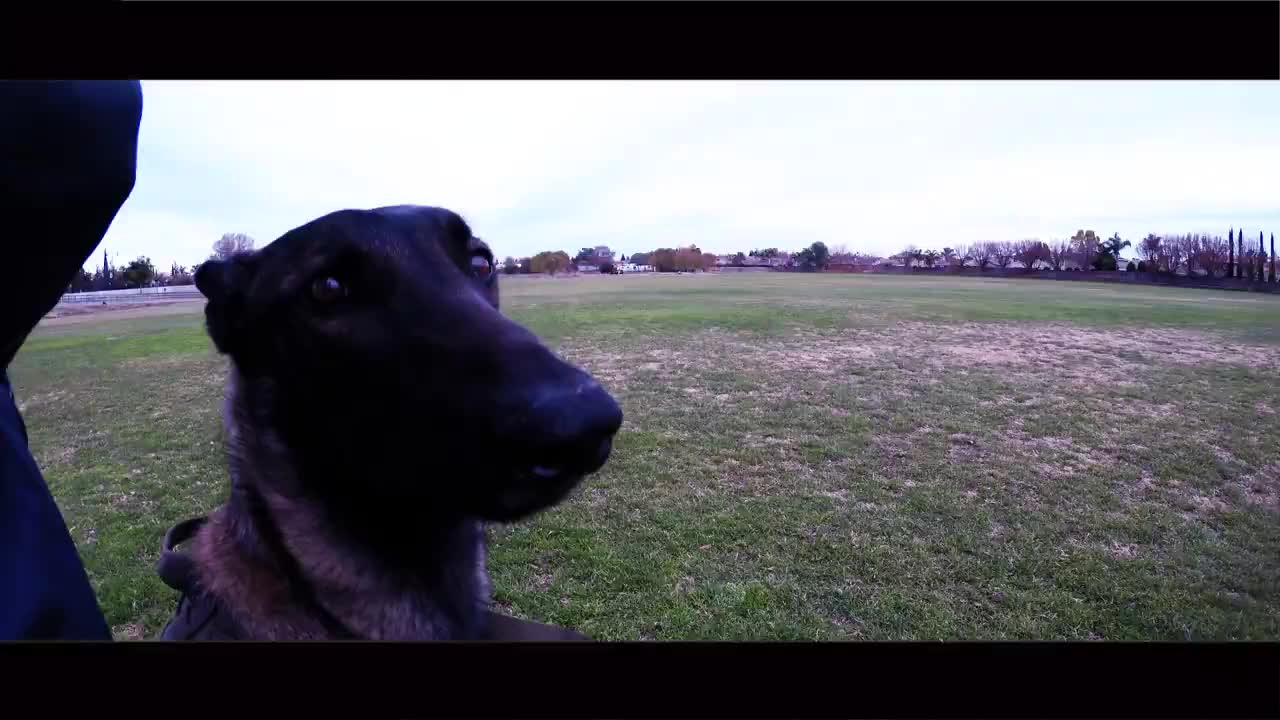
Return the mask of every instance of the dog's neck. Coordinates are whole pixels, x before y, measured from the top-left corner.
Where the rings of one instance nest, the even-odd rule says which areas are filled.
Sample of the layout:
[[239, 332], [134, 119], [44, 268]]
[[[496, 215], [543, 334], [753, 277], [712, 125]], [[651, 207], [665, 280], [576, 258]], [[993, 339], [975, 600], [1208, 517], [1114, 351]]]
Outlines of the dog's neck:
[[233, 491], [229, 502], [213, 514], [192, 548], [203, 587], [225, 604], [251, 638], [272, 640], [356, 638], [374, 640], [439, 640], [472, 638], [479, 635], [489, 597], [482, 523], [473, 519], [456, 519], [447, 523], [423, 523], [421, 528], [406, 527], [404, 541], [416, 562], [388, 561], [385, 555], [337, 530], [332, 514], [316, 498], [289, 490], [302, 487], [285, 445], [267, 427], [248, 433], [249, 402], [242, 377], [231, 371], [224, 416]]

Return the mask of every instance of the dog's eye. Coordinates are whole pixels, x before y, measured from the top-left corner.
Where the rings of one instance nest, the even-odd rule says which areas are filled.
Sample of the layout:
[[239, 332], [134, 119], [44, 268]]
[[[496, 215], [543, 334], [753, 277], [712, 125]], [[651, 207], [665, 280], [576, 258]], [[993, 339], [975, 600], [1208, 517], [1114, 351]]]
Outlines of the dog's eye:
[[488, 259], [480, 255], [472, 256], [471, 262], [472, 272], [473, 276], [479, 279], [484, 279], [488, 277], [492, 269]]
[[312, 283], [311, 292], [315, 300], [324, 303], [329, 303], [342, 299], [348, 295], [348, 288], [336, 278], [331, 276], [319, 277]]

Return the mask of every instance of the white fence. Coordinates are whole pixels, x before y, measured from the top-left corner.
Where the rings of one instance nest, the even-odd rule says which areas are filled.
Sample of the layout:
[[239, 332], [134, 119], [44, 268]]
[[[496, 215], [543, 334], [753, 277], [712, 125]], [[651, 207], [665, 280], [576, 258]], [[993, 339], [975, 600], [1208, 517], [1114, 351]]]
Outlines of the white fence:
[[204, 296], [193, 285], [158, 287], [106, 291], [96, 291], [64, 294], [58, 304], [93, 303], [97, 304], [108, 303], [153, 302], [171, 300], [189, 300], [200, 299]]

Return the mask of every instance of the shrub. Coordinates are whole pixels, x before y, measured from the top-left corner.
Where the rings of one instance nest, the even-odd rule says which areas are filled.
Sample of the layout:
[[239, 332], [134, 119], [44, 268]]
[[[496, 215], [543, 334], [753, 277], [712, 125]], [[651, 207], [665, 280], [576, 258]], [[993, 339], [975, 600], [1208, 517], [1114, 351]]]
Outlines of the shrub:
[[1126, 266], [1126, 271], [1131, 272], [1137, 272], [1137, 267], [1131, 259]]
[[1139, 261], [1136, 267], [1136, 272], [1147, 272], [1147, 267], [1145, 261]]

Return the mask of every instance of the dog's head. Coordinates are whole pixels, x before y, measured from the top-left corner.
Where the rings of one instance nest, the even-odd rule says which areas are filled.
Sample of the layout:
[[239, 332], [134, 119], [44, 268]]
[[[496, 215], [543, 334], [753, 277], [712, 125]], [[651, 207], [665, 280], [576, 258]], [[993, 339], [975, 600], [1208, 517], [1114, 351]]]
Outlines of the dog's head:
[[414, 503], [425, 511], [464, 514], [500, 521], [516, 519], [559, 502], [584, 476], [604, 465], [623, 416], [614, 399], [588, 374], [556, 357], [531, 332], [500, 314], [493, 254], [457, 214], [440, 208], [401, 206], [366, 211], [348, 210], [332, 213], [293, 230], [258, 251], [201, 265], [195, 283], [207, 299], [205, 324], [218, 350], [231, 357], [248, 397], [244, 432], [268, 429], [277, 434], [304, 487], [294, 489], [339, 504]]

